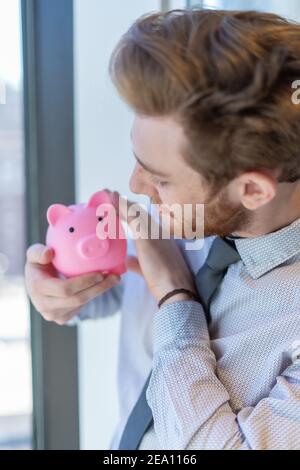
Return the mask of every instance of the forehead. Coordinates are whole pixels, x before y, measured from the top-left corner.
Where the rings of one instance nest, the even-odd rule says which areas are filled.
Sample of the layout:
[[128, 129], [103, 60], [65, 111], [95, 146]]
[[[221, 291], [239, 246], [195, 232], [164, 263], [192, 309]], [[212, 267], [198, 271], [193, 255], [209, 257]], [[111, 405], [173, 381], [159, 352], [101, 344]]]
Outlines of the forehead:
[[185, 142], [185, 136], [182, 128], [172, 117], [152, 117], [137, 115], [135, 115], [132, 126], [131, 133], [132, 144], [138, 154], [138, 149], [145, 151], [149, 148], [158, 152], [162, 151], [173, 154], [179, 154], [181, 148]]

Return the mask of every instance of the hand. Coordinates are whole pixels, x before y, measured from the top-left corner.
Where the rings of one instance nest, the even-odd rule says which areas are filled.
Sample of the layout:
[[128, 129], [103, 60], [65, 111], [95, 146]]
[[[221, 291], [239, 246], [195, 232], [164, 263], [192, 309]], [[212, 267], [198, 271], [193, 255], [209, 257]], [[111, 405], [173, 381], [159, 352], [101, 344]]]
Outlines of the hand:
[[[128, 257], [127, 262], [127, 268], [140, 274], [144, 277], [149, 289], [156, 299], [159, 300], [167, 293], [176, 288], [186, 288], [196, 293], [196, 290], [192, 274], [187, 265], [181, 252], [176, 243], [173, 239], [149, 239], [151, 237], [134, 239], [137, 253], [137, 257]], [[113, 203], [121, 219], [125, 221], [132, 229], [136, 217], [132, 216], [128, 216], [128, 208], [134, 204], [136, 204], [124, 198], [121, 198], [118, 192], [109, 192]], [[144, 224], [145, 228], [139, 226], [140, 232], [147, 236], [146, 231], [150, 225], [150, 220], [153, 224], [155, 223], [148, 213], [139, 206], [139, 223]], [[178, 294], [165, 302], [170, 303], [179, 300], [184, 300], [188, 298], [185, 294]]]
[[105, 292], [119, 282], [120, 278], [116, 275], [110, 275], [104, 276], [100, 273], [91, 273], [82, 275], [68, 279], [61, 279], [51, 262], [53, 258], [54, 254], [52, 249], [41, 244], [36, 244], [29, 247], [27, 251], [27, 261], [25, 267], [25, 282], [28, 293], [33, 304], [45, 320], [49, 321], [53, 321], [59, 325], [65, 324], [77, 314], [78, 314], [82, 307], [95, 297]]

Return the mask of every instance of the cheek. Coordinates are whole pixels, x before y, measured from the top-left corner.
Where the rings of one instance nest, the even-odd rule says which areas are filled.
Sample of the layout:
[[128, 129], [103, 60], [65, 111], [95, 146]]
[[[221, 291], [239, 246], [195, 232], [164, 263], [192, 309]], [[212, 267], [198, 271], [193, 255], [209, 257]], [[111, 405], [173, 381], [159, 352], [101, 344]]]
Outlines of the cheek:
[[156, 188], [159, 196], [162, 203], [169, 204], [180, 204], [184, 203], [184, 198], [188, 197], [187, 196], [186, 191], [185, 189], [182, 194], [182, 189], [179, 188], [172, 184]]
[[[187, 223], [189, 223], [197, 217], [203, 218], [204, 212], [204, 206], [203, 202], [204, 198], [202, 190], [197, 191], [187, 190], [188, 186], [183, 186], [177, 187], [172, 185], [161, 188], [158, 188], [159, 199], [162, 204], [166, 204], [167, 206], [178, 205], [180, 206], [179, 213], [174, 212], [174, 224], [181, 224], [183, 220]], [[167, 215], [168, 210], [164, 211]]]

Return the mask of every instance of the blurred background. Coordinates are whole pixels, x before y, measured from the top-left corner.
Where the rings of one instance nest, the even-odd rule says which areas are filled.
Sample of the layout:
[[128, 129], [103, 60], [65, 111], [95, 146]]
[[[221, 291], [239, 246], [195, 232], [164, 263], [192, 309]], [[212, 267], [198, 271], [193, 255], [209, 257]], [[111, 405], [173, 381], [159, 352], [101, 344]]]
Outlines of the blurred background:
[[260, 1], [234, 0], [193, 2], [188, 0], [117, 0], [110, 2], [103, 0], [0, 0], [0, 277], [0, 449], [104, 449], [108, 448], [118, 417], [116, 370], [118, 349], [119, 315], [99, 321], [91, 321], [76, 327], [60, 327], [44, 322], [28, 301], [24, 285], [24, 268], [26, 247], [31, 243], [43, 242], [46, 228], [45, 210], [54, 202], [66, 203], [85, 202], [94, 191], [108, 187], [132, 198], [128, 188], [129, 175], [134, 164], [129, 135], [133, 116], [128, 108], [121, 102], [109, 80], [107, 69], [110, 54], [119, 38], [136, 18], [146, 12], [195, 6], [228, 9], [255, 9], [275, 12], [300, 22], [300, 0], [266, 0]]

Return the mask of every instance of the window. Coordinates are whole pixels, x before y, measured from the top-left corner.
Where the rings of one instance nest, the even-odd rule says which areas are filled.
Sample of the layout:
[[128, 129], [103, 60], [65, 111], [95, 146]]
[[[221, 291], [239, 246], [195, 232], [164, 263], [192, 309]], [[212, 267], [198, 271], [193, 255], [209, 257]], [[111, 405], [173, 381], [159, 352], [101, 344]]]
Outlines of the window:
[[21, 25], [19, 0], [0, 0], [0, 204], [1, 218], [0, 241], [0, 412], [0, 449], [27, 449], [31, 447], [32, 432], [31, 428], [32, 412], [31, 363], [29, 306], [25, 290], [23, 273], [24, 265], [25, 231], [24, 188], [25, 184], [24, 171], [23, 114]]
[[247, 10], [249, 9], [258, 10], [275, 13], [300, 22], [300, 4], [298, 0], [287, 0], [283, 2], [279, 0], [266, 0], [263, 2], [257, 0], [205, 0], [201, 1], [187, 0], [187, 6], [199, 5], [199, 7], [223, 9], [236, 10]]

